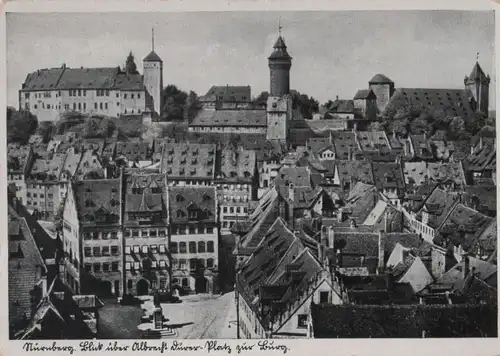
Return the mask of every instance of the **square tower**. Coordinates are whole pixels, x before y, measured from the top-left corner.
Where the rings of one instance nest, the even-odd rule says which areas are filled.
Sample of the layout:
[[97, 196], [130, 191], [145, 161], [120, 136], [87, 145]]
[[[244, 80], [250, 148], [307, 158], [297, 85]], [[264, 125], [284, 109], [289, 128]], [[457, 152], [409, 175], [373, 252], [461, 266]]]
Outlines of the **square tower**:
[[267, 132], [266, 136], [267, 140], [279, 140], [286, 141], [288, 133], [288, 122], [292, 116], [292, 98], [289, 94], [282, 97], [274, 96], [268, 97], [267, 104]]

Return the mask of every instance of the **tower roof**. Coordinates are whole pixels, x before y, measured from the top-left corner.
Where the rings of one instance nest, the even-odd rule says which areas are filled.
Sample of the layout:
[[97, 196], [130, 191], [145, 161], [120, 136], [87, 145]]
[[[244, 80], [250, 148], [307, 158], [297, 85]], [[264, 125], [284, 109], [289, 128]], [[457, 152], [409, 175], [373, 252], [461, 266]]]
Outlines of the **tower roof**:
[[269, 59], [282, 58], [291, 59], [291, 57], [288, 53], [287, 51], [287, 47], [284, 40], [282, 36], [280, 35], [277, 40], [274, 46], [272, 47], [274, 48], [273, 52], [269, 58]]
[[371, 84], [393, 84], [394, 82], [386, 76], [383, 74], [379, 74], [381, 73], [377, 74], [368, 82]]
[[484, 72], [478, 62], [476, 62], [468, 78], [470, 80], [481, 80], [485, 78], [486, 78], [486, 76]]
[[149, 62], [162, 62], [161, 58], [158, 56], [154, 50], [152, 50], [143, 60], [144, 62], [148, 61]]

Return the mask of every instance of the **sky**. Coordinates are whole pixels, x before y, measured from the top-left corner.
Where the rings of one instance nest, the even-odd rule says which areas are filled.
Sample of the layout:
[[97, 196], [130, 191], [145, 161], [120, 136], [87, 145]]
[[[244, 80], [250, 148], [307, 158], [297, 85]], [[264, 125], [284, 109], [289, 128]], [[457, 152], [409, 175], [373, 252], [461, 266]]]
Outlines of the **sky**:
[[137, 65], [142, 73], [142, 60], [151, 50], [151, 28], [155, 33], [155, 51], [163, 60], [164, 85], [174, 84], [186, 91], [193, 90], [202, 96], [212, 85], [251, 85], [253, 97], [269, 87], [269, 73], [267, 59], [278, 36], [278, 19], [283, 27], [282, 33], [293, 61], [291, 72], [291, 88], [314, 97], [322, 103], [337, 96], [342, 99], [352, 99], [358, 89], [367, 89], [369, 80], [377, 73], [383, 73], [394, 81], [396, 87], [443, 88], [462, 88], [464, 77], [472, 70], [478, 51], [480, 65], [492, 79], [490, 86], [490, 106], [495, 106], [494, 15], [493, 11], [350, 11], [244, 12], [127, 13], [7, 13], [7, 105], [18, 107], [18, 92], [28, 73], [45, 68], [59, 67], [64, 63], [69, 67], [108, 67], [123, 66], [130, 50], [135, 56]]

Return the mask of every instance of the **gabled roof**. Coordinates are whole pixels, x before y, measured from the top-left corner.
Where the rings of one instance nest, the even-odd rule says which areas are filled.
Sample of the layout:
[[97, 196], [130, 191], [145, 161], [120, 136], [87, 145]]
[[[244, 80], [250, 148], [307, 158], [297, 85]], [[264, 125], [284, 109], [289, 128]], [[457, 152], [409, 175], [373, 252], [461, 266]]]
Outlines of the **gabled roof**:
[[273, 51], [271, 55], [270, 55], [268, 59], [270, 60], [275, 59], [283, 59], [290, 60], [292, 59], [290, 55], [289, 55], [287, 51], [287, 47], [284, 40], [282, 36], [279, 36], [276, 42], [273, 47]]
[[181, 143], [165, 143], [162, 155], [161, 164], [161, 172], [165, 174], [170, 178], [185, 179], [215, 179], [216, 144], [198, 144], [183, 142]]
[[358, 90], [354, 97], [354, 100], [361, 99], [376, 99], [376, 96], [371, 89], [362, 89]]
[[466, 183], [465, 176], [461, 162], [457, 162], [443, 163], [439, 162], [435, 163], [430, 162], [427, 166], [428, 170], [428, 177], [431, 182], [441, 183], [452, 182], [458, 186], [466, 187]]
[[343, 160], [337, 159], [339, 160], [335, 160], [335, 165], [338, 171], [340, 181], [349, 182], [351, 181], [351, 179], [355, 182], [361, 182], [367, 184], [374, 184], [373, 172], [372, 167], [369, 161], [353, 161]]
[[346, 100], [336, 99], [328, 108], [327, 113], [333, 113], [331, 114], [340, 113], [354, 113], [354, 104], [353, 100]]
[[436, 229], [441, 225], [448, 214], [458, 201], [458, 196], [455, 194], [447, 192], [439, 188], [432, 190], [432, 193], [427, 197], [421, 209], [425, 210], [428, 215], [428, 225], [432, 228]]
[[86, 180], [73, 182], [73, 188], [77, 213], [81, 224], [86, 225], [92, 225], [96, 224], [96, 217], [101, 212], [108, 216], [103, 223], [110, 225], [114, 225], [118, 226], [120, 223], [121, 210], [120, 183], [120, 179], [99, 179], [97, 180]]
[[233, 127], [231, 126], [244, 127], [248, 126], [255, 127], [267, 127], [267, 114], [265, 110], [244, 109], [238, 110], [240, 109], [233, 110], [229, 109], [221, 110], [212, 110], [204, 109], [199, 111], [196, 117], [191, 121], [190, 126], [202, 126], [211, 127], [216, 126]]
[[206, 94], [198, 99], [202, 102], [213, 102], [217, 101], [228, 102], [243, 102], [247, 103], [251, 101], [251, 86], [231, 86], [227, 85], [221, 86], [216, 86], [214, 85], [208, 90]]
[[[178, 224], [180, 223], [195, 222], [211, 222], [215, 223], [217, 220], [217, 193], [215, 187], [193, 186], [173, 186], [168, 188], [168, 196], [171, 221]], [[195, 204], [199, 213], [197, 217], [189, 217], [189, 205]], [[183, 213], [177, 216], [177, 212], [181, 212]]]
[[405, 186], [403, 171], [400, 163], [372, 162], [373, 179], [377, 189], [382, 190], [386, 188], [399, 189], [403, 189]]
[[256, 157], [255, 152], [251, 150], [233, 149], [228, 148], [221, 151], [220, 171], [217, 174], [217, 179], [221, 179], [223, 181], [246, 182], [251, 182], [254, 176], [256, 164]]

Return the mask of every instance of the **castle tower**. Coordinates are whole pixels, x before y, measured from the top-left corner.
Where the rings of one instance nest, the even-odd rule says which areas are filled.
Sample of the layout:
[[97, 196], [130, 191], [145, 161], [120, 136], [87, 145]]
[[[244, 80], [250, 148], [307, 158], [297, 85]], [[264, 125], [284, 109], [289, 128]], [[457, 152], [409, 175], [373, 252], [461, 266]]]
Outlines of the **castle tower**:
[[152, 111], [152, 116], [161, 116], [163, 107], [162, 102], [163, 80], [163, 63], [160, 57], [154, 52], [154, 29], [152, 32], [152, 50], [143, 60], [143, 65], [144, 85], [148, 94], [146, 100], [146, 107]]
[[394, 82], [383, 74], [376, 74], [369, 82], [369, 89], [371, 89], [376, 96], [377, 112], [381, 113], [394, 93], [395, 89], [394, 88]]
[[291, 95], [286, 95], [282, 96], [269, 96], [267, 102], [267, 121], [266, 140], [277, 140], [286, 142], [288, 134], [288, 123], [292, 116], [292, 99]]
[[290, 93], [290, 71], [292, 63], [292, 57], [288, 54], [285, 42], [281, 35], [281, 26], [279, 26], [279, 36], [273, 48], [274, 48], [273, 52], [268, 58], [270, 73], [270, 96], [282, 96]]
[[488, 116], [489, 102], [489, 91], [490, 77], [484, 73], [484, 72], [477, 61], [469, 76], [465, 76], [464, 82], [466, 90], [470, 90], [473, 96], [476, 103], [476, 111], [484, 114]]

